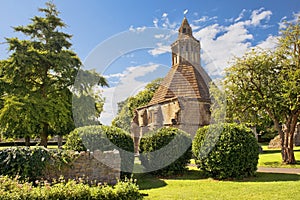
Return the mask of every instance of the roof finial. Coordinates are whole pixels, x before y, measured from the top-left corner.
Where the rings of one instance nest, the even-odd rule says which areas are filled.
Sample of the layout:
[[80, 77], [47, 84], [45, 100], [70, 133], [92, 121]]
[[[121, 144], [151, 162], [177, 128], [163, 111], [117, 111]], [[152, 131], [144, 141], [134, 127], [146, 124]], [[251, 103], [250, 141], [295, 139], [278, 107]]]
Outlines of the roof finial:
[[185, 9], [183, 13], [184, 14], [184, 18], [186, 18], [186, 14], [188, 13], [188, 9]]

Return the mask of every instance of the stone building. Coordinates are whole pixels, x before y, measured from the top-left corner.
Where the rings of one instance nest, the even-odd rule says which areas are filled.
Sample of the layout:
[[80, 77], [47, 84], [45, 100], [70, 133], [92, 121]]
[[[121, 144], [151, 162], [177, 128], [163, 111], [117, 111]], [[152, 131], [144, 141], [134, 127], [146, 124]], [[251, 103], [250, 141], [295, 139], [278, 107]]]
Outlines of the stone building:
[[136, 110], [131, 126], [131, 131], [135, 141], [135, 147], [137, 152], [140, 138], [144, 134], [150, 130], [156, 129], [165, 126], [171, 126], [179, 128], [189, 133], [193, 136], [198, 128], [210, 124], [210, 107], [211, 101], [209, 91], [209, 83], [211, 80], [200, 64], [200, 42], [193, 37], [192, 30], [185, 16], [178, 31], [178, 39], [171, 45], [172, 53], [172, 66], [170, 70], [155, 93], [149, 104]]

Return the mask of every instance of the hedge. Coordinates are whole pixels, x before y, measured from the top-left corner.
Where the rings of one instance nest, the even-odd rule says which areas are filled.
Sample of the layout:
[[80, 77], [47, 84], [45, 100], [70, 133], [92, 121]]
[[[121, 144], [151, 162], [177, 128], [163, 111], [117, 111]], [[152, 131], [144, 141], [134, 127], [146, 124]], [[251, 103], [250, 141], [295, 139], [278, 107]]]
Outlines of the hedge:
[[140, 156], [141, 162], [144, 167], [146, 172], [150, 172], [151, 174], [158, 175], [166, 176], [175, 174], [179, 174], [186, 170], [186, 166], [190, 161], [192, 153], [191, 152], [191, 145], [192, 141], [190, 135], [179, 129], [171, 127], [164, 127], [157, 130], [150, 132], [140, 140]]
[[99, 126], [89, 126], [81, 127], [77, 128], [68, 135], [66, 143], [64, 146], [65, 149], [80, 151], [84, 151], [88, 149], [91, 151], [97, 150], [98, 149], [102, 151], [106, 151], [115, 149], [119, 150], [121, 159], [121, 177], [130, 176], [133, 169], [134, 161], [134, 145], [133, 140], [130, 135], [130, 134], [126, 132], [119, 128], [111, 126], [97, 125]]
[[4, 177], [0, 177], [0, 200], [28, 200], [26, 199], [35, 200], [73, 200], [77, 199], [88, 200], [120, 200], [118, 199], [127, 200], [136, 200], [143, 199], [143, 197], [139, 190], [138, 186], [133, 182], [128, 180], [124, 182], [119, 182], [114, 186], [102, 185], [104, 186], [90, 186], [83, 183], [77, 183], [72, 180], [66, 182], [62, 181], [61, 182], [57, 182], [51, 185], [46, 182], [39, 183], [37, 186], [33, 186], [33, 184], [25, 182], [21, 182], [16, 179], [11, 179], [6, 176]]
[[27, 179], [30, 181], [34, 181], [39, 178], [42, 174], [45, 167], [51, 163], [59, 166], [67, 164], [75, 158], [71, 153], [59, 150], [49, 150], [43, 147], [37, 147], [33, 148], [25, 147], [13, 147], [11, 148], [7, 148], [0, 150], [0, 175], [7, 175], [11, 177], [18, 177], [23, 180]]
[[209, 176], [217, 179], [238, 178], [248, 177], [253, 175], [257, 169], [259, 154], [259, 146], [251, 129], [250, 129], [242, 125], [225, 123], [223, 124], [216, 124], [203, 127], [198, 130], [194, 139], [192, 149], [198, 168], [203, 171]]

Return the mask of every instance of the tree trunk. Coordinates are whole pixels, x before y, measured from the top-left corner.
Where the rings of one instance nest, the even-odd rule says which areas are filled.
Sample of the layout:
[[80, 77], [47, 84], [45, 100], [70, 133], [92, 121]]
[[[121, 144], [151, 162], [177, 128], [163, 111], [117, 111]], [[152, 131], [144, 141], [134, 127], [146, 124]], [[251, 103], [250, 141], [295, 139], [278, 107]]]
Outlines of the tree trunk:
[[59, 134], [57, 139], [58, 147], [60, 149], [62, 149], [62, 136], [60, 135]]
[[25, 136], [25, 146], [30, 147], [30, 136]]
[[282, 148], [284, 151], [284, 153], [282, 159], [283, 163], [288, 164], [295, 164], [296, 162], [294, 154], [294, 149], [293, 151], [294, 143], [294, 132], [286, 132], [285, 135], [289, 136], [284, 138], [288, 138], [288, 141], [284, 142], [285, 147], [284, 145]]
[[49, 124], [45, 123], [42, 131], [40, 135], [41, 140], [40, 142], [40, 146], [45, 146], [43, 147], [47, 148], [48, 136], [48, 125]]
[[288, 164], [295, 164], [296, 162], [293, 149], [294, 145], [294, 134], [297, 123], [297, 120], [299, 115], [297, 113], [296, 115], [292, 115], [287, 122], [285, 126], [284, 135], [285, 136], [284, 146], [282, 146], [283, 151], [284, 149], [284, 154], [282, 158], [283, 163]]

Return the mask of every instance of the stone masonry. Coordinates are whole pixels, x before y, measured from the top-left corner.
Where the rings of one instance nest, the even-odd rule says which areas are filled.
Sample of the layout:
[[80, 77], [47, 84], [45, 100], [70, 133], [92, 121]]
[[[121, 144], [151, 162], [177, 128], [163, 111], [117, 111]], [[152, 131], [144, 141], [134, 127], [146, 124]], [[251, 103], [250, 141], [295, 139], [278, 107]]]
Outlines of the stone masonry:
[[103, 151], [97, 150], [93, 152], [76, 152], [78, 157], [69, 165], [65, 165], [61, 167], [55, 166], [50, 165], [46, 167], [44, 174], [42, 177], [43, 179], [51, 181], [54, 179], [60, 179], [58, 178], [63, 177], [67, 180], [71, 179], [76, 180], [81, 180], [88, 183], [92, 184], [105, 183], [111, 184], [115, 184], [120, 177], [121, 160], [120, 156], [119, 151], [115, 150], [111, 151]]
[[200, 53], [201, 47], [200, 42], [193, 36], [191, 27], [185, 17], [178, 31], [178, 39], [171, 45], [172, 53], [172, 66], [170, 70], [163, 80], [160, 86], [155, 93], [148, 105], [136, 109], [134, 118], [132, 119], [131, 128], [131, 132], [135, 145], [135, 153], [138, 153], [138, 149], [140, 138], [149, 131], [162, 127], [175, 127], [185, 131], [193, 137], [195, 134], [198, 128], [210, 124], [210, 120], [211, 116], [210, 109], [211, 102], [209, 90], [209, 85], [211, 81], [210, 77], [201, 66], [200, 60]]

